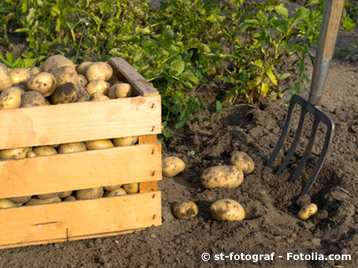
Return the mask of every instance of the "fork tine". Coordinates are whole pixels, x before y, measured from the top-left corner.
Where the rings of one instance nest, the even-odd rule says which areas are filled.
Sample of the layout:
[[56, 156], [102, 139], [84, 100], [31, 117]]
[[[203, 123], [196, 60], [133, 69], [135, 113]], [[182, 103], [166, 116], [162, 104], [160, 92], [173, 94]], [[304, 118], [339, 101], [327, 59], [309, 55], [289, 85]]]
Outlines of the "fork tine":
[[319, 123], [319, 121], [317, 117], [315, 117], [310, 137], [309, 138], [309, 142], [299, 163], [293, 174], [290, 176], [290, 180], [296, 179], [296, 178], [300, 176], [303, 170], [307, 160], [311, 153], [313, 146], [315, 138]]
[[295, 104], [295, 97], [294, 95], [291, 99], [287, 115], [286, 120], [282, 129], [282, 131], [278, 141], [270, 157], [267, 162], [267, 164], [270, 168], [271, 167], [283, 145], [286, 137], [287, 136], [290, 123], [294, 106]]
[[331, 120], [331, 119], [327, 117], [324, 119], [328, 120], [327, 126], [327, 130], [324, 144], [320, 154], [320, 157], [317, 163], [315, 170], [313, 174], [310, 178], [308, 182], [305, 186], [303, 190], [303, 194], [307, 194], [310, 189], [315, 181], [322, 167], [328, 152], [331, 143], [333, 138], [334, 128], [334, 124]]
[[307, 111], [302, 107], [298, 125], [294, 138], [294, 139], [290, 148], [287, 153], [285, 158], [283, 162], [280, 166], [277, 172], [279, 174], [281, 174], [285, 168], [286, 168], [295, 152], [300, 139], [303, 127], [305, 116]]

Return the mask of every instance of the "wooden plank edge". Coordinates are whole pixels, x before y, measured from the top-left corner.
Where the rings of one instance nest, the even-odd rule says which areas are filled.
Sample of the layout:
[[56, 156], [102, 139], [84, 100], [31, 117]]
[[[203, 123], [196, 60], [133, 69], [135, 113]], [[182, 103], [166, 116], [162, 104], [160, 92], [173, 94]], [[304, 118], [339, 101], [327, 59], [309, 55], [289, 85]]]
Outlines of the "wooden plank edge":
[[153, 85], [146, 80], [145, 80], [143, 76], [138, 73], [127, 61], [122, 58], [118, 57], [114, 57], [110, 59], [109, 63], [114, 69], [116, 74], [117, 71], [122, 77], [124, 77], [127, 81], [127, 82], [131, 84], [137, 92], [139, 94], [143, 96], [147, 96], [158, 95], [159, 93], [157, 89], [153, 87]]

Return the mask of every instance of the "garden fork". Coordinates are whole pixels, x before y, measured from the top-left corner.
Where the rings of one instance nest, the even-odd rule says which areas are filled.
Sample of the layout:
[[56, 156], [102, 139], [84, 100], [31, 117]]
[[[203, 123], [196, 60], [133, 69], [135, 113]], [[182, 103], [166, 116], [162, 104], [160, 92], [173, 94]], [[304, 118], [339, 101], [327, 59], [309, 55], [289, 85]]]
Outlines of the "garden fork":
[[297, 95], [293, 95], [290, 101], [286, 120], [283, 126], [281, 135], [267, 163], [268, 167], [272, 167], [274, 162], [283, 146], [287, 136], [294, 107], [300, 107], [300, 115], [296, 131], [295, 131], [293, 140], [281, 164], [277, 169], [277, 173], [281, 174], [287, 167], [296, 150], [300, 140], [304, 123], [305, 116], [309, 114], [313, 115], [313, 124], [309, 139], [302, 157], [297, 166], [291, 175], [290, 179], [296, 179], [301, 175], [308, 159], [310, 157], [315, 140], [318, 127], [322, 122], [326, 127], [326, 131], [322, 149], [319, 156], [318, 161], [315, 166], [313, 172], [303, 190], [302, 195], [307, 194], [317, 177], [323, 165], [333, 138], [334, 128], [334, 124], [331, 118], [317, 107], [323, 92], [327, 78], [329, 65], [332, 58], [339, 28], [344, 5], [344, 0], [327, 0], [324, 15], [324, 19], [321, 30], [312, 79], [308, 101]]

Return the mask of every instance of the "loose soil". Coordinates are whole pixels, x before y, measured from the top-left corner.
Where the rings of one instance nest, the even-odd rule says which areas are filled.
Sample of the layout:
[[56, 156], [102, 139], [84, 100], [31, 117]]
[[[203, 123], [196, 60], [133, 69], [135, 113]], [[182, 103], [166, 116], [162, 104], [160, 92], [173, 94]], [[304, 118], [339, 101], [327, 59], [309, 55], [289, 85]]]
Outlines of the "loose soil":
[[[103, 239], [95, 239], [42, 246], [34, 246], [0, 251], [0, 267], [200, 267], [234, 266], [247, 267], [358, 267], [357, 253], [358, 249], [357, 216], [358, 174], [358, 65], [335, 62], [332, 66], [329, 78], [327, 91], [322, 99], [322, 109], [330, 115], [336, 124], [336, 132], [331, 152], [319, 176], [310, 193], [314, 202], [318, 204], [320, 211], [315, 217], [305, 222], [296, 218], [298, 208], [295, 201], [314, 166], [323, 139], [324, 129], [320, 129], [314, 151], [315, 155], [309, 161], [307, 170], [302, 178], [292, 181], [288, 180], [290, 171], [295, 167], [294, 161], [283, 175], [277, 175], [263, 164], [277, 140], [287, 109], [287, 99], [268, 104], [262, 103], [257, 106], [239, 105], [215, 114], [210, 112], [211, 107], [204, 111], [182, 131], [176, 134], [166, 146], [164, 153], [178, 155], [187, 161], [188, 167], [184, 173], [174, 179], [164, 178], [160, 186], [163, 193], [163, 225], [133, 234]], [[238, 189], [224, 190], [205, 190], [200, 183], [200, 175], [203, 169], [213, 165], [229, 163], [230, 153], [235, 150], [242, 150], [250, 154], [257, 164], [255, 172], [247, 176], [243, 184]], [[305, 261], [297, 262], [276, 258], [274, 262], [228, 262], [222, 261], [203, 263], [200, 257], [203, 252], [214, 253], [268, 253], [275, 252], [284, 256], [287, 251], [297, 253], [320, 252], [326, 254], [351, 254], [353, 261], [343, 262], [336, 261], [318, 262]], [[247, 219], [241, 222], [223, 223], [211, 219], [208, 209], [211, 203], [220, 198], [231, 198], [239, 201], [247, 212]], [[200, 210], [199, 216], [191, 220], [176, 220], [171, 213], [171, 206], [175, 201], [193, 200], [198, 203]], [[296, 157], [301, 154], [306, 143], [302, 140]], [[309, 135], [310, 121], [308, 117], [305, 135]], [[299, 114], [295, 113], [295, 122]], [[203, 89], [202, 94], [208, 92]]]

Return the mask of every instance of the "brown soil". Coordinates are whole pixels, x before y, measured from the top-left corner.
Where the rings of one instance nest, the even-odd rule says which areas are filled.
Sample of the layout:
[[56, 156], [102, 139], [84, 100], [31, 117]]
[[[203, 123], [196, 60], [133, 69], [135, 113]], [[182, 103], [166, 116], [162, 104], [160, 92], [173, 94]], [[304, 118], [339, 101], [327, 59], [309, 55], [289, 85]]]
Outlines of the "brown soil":
[[[165, 179], [160, 183], [163, 194], [163, 225], [130, 235], [101, 239], [97, 239], [42, 246], [36, 246], [0, 251], [0, 267], [171, 267], [199, 267], [234, 266], [249, 267], [253, 266], [272, 267], [358, 267], [357, 199], [358, 165], [358, 66], [335, 63], [332, 67], [325, 96], [322, 100], [322, 108], [332, 117], [336, 124], [336, 133], [330, 156], [310, 193], [314, 202], [318, 204], [321, 213], [312, 219], [304, 222], [295, 218], [298, 208], [295, 204], [295, 199], [299, 194], [305, 181], [305, 177], [292, 182], [288, 181], [289, 171], [278, 177], [263, 164], [277, 140], [281, 125], [287, 109], [286, 101], [256, 106], [239, 105], [214, 115], [204, 112], [183, 131], [177, 134], [166, 147], [166, 152], [184, 158], [188, 164], [187, 170], [180, 176], [173, 179]], [[200, 186], [200, 174], [205, 167], [229, 162], [229, 155], [234, 150], [242, 150], [247, 152], [255, 159], [256, 169], [254, 173], [246, 176], [244, 183], [239, 188], [230, 190], [206, 190]], [[352, 254], [352, 262], [287, 262], [277, 257], [274, 262], [262, 262], [255, 264], [248, 262], [213, 262], [203, 263], [200, 258], [202, 252], [217, 253], [269, 253], [284, 254], [288, 251], [298, 253], [308, 253], [315, 251], [327, 254], [332, 253], [345, 253]], [[242, 222], [222, 223], [211, 219], [208, 210], [210, 203], [220, 198], [232, 198], [238, 200], [247, 212], [247, 219]], [[200, 210], [199, 216], [192, 220], [177, 220], [171, 215], [170, 207], [174, 201], [193, 200], [198, 203]], [[312, 169], [315, 158], [309, 161], [306, 177]], [[320, 148], [319, 144], [313, 148], [317, 153]], [[305, 143], [302, 141], [300, 152]], [[294, 167], [292, 163], [289, 172]]]

